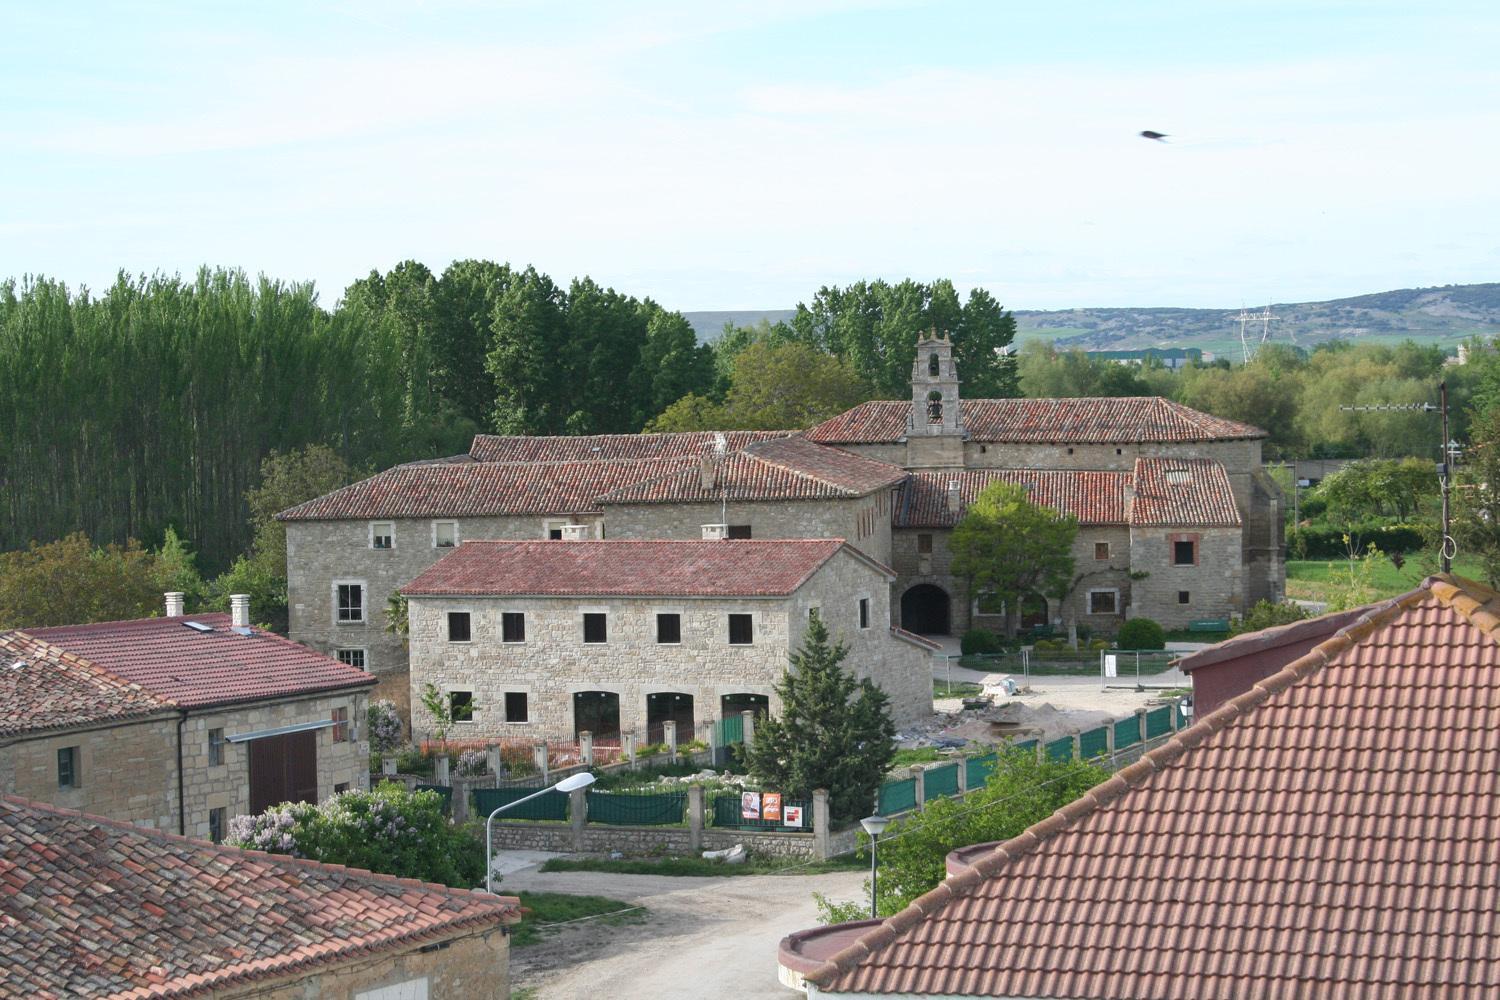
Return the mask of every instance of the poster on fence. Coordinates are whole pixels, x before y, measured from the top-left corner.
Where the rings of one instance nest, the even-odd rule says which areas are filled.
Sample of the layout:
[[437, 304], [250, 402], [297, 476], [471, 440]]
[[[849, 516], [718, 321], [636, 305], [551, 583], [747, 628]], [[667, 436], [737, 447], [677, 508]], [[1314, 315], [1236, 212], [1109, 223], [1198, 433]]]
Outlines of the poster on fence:
[[778, 793], [765, 793], [762, 797], [762, 818], [771, 821], [780, 820], [782, 809], [782, 796]]
[[759, 819], [761, 815], [761, 796], [759, 792], [742, 792], [741, 803], [742, 819]]
[[1105, 654], [1103, 658], [1104, 662], [1104, 676], [1107, 678], [1113, 678], [1117, 677], [1117, 657], [1113, 654]]
[[784, 809], [783, 825], [790, 827], [795, 827], [800, 828], [803, 824], [803, 806], [787, 805]]

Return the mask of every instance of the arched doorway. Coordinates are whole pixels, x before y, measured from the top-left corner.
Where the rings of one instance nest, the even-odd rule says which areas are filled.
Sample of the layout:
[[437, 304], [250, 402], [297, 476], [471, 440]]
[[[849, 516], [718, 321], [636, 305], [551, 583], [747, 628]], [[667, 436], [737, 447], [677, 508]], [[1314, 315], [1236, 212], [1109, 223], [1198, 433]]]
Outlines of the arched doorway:
[[655, 692], [647, 694], [647, 743], [653, 744], [665, 742], [663, 722], [675, 721], [678, 742], [683, 744], [694, 739], [694, 699], [691, 694], [676, 692]]
[[588, 731], [592, 733], [596, 741], [617, 741], [620, 737], [619, 695], [615, 693], [600, 691], [584, 691], [574, 693], [575, 740], [579, 732]]
[[1019, 623], [1021, 628], [1026, 629], [1048, 625], [1050, 622], [1046, 598], [1038, 594], [1032, 593], [1025, 596], [1021, 603], [1021, 615]]
[[950, 630], [950, 597], [944, 590], [932, 584], [918, 584], [908, 589], [901, 598], [901, 628], [919, 634], [947, 634]]

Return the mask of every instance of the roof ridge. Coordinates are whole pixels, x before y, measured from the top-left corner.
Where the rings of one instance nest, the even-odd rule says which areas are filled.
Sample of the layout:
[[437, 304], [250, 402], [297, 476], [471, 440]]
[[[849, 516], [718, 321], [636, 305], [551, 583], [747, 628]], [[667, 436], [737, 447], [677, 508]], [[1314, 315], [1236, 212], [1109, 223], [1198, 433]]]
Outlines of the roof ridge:
[[1418, 589], [1376, 605], [1350, 625], [1229, 701], [1074, 800], [972, 863], [968, 870], [947, 879], [912, 902], [909, 906], [828, 959], [822, 966], [804, 977], [820, 987], [857, 966], [865, 958], [889, 944], [924, 917], [943, 908], [948, 902], [972, 892], [984, 881], [999, 874], [1010, 862], [1033, 853], [1043, 844], [1087, 816], [1145, 784], [1155, 774], [1183, 759], [1188, 753], [1292, 685], [1319, 672], [1335, 657], [1394, 618], [1398, 613], [1421, 602], [1430, 593], [1447, 603], [1435, 587], [1446, 585], [1457, 591], [1462, 590], [1440, 577], [1428, 577]]

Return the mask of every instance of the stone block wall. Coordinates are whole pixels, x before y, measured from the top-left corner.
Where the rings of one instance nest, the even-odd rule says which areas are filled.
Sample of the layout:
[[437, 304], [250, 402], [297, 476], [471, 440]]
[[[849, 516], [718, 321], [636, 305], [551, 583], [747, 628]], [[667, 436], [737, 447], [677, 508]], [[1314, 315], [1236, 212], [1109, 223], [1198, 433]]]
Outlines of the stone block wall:
[[[170, 832], [177, 832], [176, 739], [176, 712], [168, 715], [106, 727], [70, 730], [25, 738], [0, 746], [0, 791], [47, 803]], [[58, 788], [57, 751], [69, 747], [78, 747], [78, 788]]]
[[[531, 850], [564, 853], [606, 854], [614, 850], [629, 855], [692, 855], [691, 830], [685, 826], [641, 827], [587, 824], [581, 829], [582, 845], [580, 849], [573, 827], [562, 823], [534, 823], [497, 820], [493, 827], [493, 842], [496, 850]], [[811, 859], [817, 856], [814, 833], [808, 832], [745, 831], [709, 827], [702, 831], [702, 851], [723, 850], [742, 843], [749, 851], [768, 857], [792, 859]]]
[[[1149, 575], [1132, 583], [1132, 600], [1129, 617], [1148, 616], [1169, 628], [1186, 627], [1192, 620], [1227, 617], [1243, 613], [1244, 601], [1241, 530], [1237, 528], [1155, 528], [1133, 529], [1131, 533], [1131, 569]], [[1198, 538], [1198, 560], [1195, 565], [1179, 566], [1172, 564], [1173, 536]], [[1179, 603], [1179, 592], [1188, 592], [1189, 603]]]

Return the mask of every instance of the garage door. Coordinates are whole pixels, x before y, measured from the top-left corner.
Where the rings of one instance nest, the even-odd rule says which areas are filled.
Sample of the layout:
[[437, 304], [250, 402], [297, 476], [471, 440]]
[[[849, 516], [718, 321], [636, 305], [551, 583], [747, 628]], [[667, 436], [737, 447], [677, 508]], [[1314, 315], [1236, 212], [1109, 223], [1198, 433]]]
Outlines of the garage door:
[[290, 801], [316, 802], [318, 793], [316, 760], [318, 729], [255, 739], [249, 742], [250, 809], [252, 814], [257, 814], [274, 805]]

